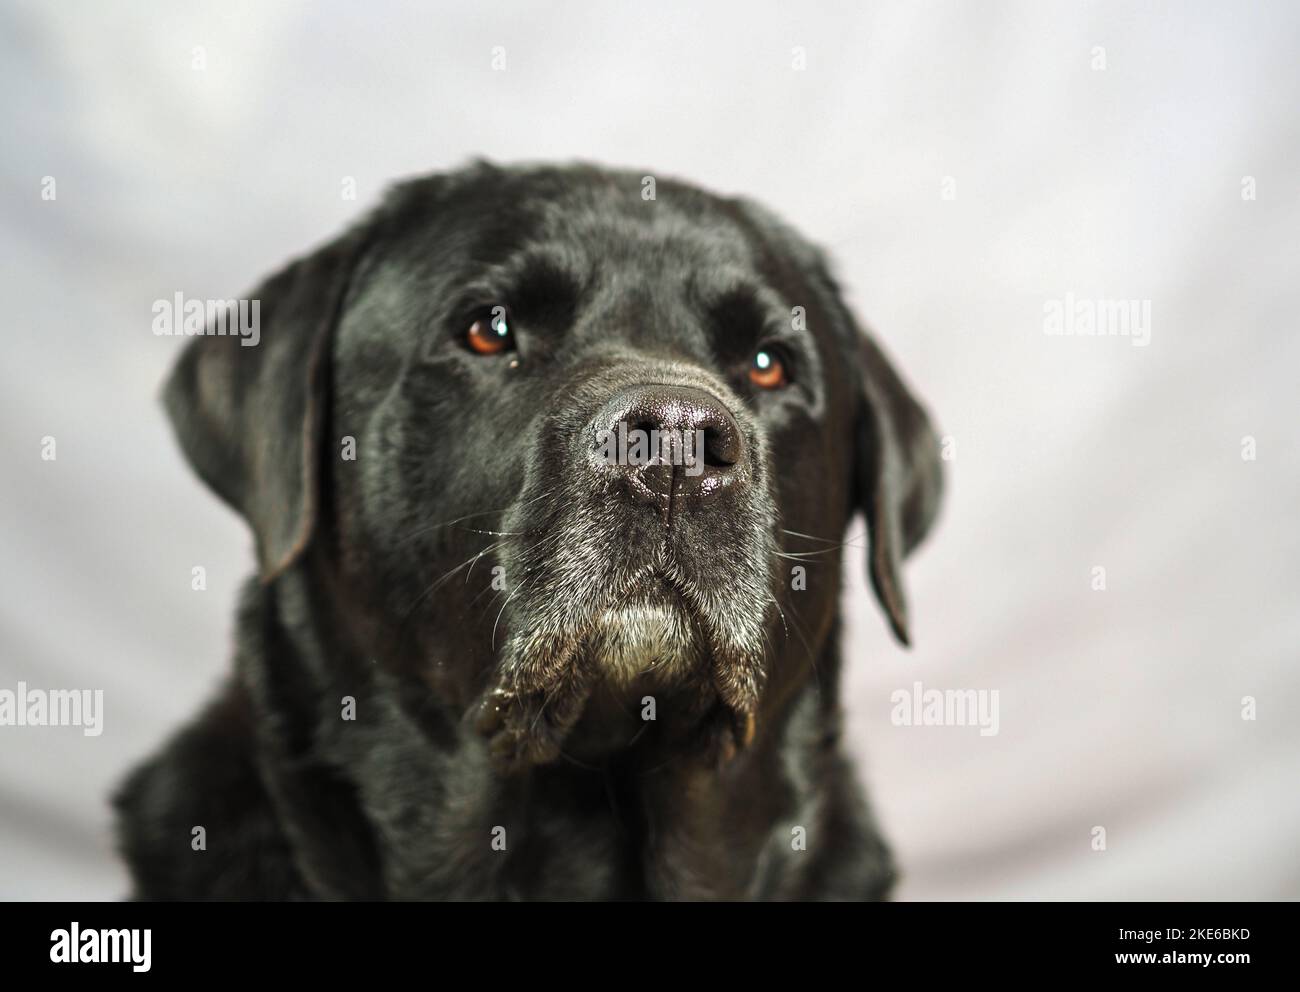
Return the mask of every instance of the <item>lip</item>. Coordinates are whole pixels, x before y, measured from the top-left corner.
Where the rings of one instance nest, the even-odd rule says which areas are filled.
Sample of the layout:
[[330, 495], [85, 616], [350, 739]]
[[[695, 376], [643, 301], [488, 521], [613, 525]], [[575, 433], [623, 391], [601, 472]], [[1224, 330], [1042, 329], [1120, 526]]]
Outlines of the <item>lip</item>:
[[744, 480], [741, 475], [710, 475], [701, 480], [696, 491], [689, 493], [683, 492], [684, 484], [679, 472], [674, 472], [670, 484], [662, 488], [650, 487], [640, 473], [628, 479], [629, 488], [640, 498], [656, 508], [665, 522], [665, 528], [669, 527], [673, 508], [679, 502], [697, 504], [721, 490]]

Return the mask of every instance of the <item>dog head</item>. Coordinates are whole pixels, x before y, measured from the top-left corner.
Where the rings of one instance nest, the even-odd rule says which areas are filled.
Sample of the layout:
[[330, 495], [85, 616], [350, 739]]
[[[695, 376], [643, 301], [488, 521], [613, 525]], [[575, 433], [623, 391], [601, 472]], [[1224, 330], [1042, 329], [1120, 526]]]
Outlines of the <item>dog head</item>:
[[166, 402], [185, 452], [203, 478], [250, 522], [265, 582], [297, 567], [328, 568], [367, 644], [387, 664], [416, 672], [453, 707], [484, 699], [483, 726], [509, 760], [547, 761], [592, 705], [594, 688], [664, 694], [686, 727], [720, 711], [743, 742], [765, 700], [806, 679], [834, 625], [843, 532], [857, 510], [868, 523], [870, 581], [899, 640], [909, 638], [900, 564], [932, 524], [940, 491], [940, 462], [928, 418], [872, 341], [859, 330], [817, 250], [756, 205], [663, 181], [648, 198], [640, 176], [582, 167], [505, 169], [480, 165], [398, 186], [374, 213], [330, 244], [284, 269], [257, 289], [263, 325], [256, 348], [228, 337], [202, 336], [188, 346], [166, 389]]

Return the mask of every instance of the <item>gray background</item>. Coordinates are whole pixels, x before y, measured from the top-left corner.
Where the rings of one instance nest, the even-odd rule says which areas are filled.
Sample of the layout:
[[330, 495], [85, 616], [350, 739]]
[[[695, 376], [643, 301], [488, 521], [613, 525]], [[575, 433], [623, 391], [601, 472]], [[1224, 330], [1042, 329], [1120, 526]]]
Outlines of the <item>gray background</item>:
[[[583, 158], [681, 177], [764, 200], [832, 252], [852, 298], [955, 442], [948, 501], [938, 530], [908, 569], [916, 649], [895, 647], [851, 560], [848, 709], [864, 775], [906, 871], [902, 898], [1294, 898], [1300, 895], [1300, 734], [1297, 398], [1300, 243], [1300, 7], [1292, 3], [1130, 3], [774, 4], [470, 4], [424, 9], [376, 4], [4, 4], [1, 13], [3, 360], [0, 364], [0, 687], [103, 688], [105, 732], [0, 727], [0, 897], [119, 897], [126, 882], [112, 855], [105, 796], [110, 784], [198, 707], [226, 667], [235, 587], [253, 566], [249, 534], [182, 464], [155, 397], [180, 342], [150, 333], [155, 298], [239, 296], [285, 258], [334, 233], [398, 177], [487, 156], [498, 160]], [[999, 689], [1002, 732], [892, 726], [888, 694], [917, 680], [929, 687]], [[1066, 295], [1152, 300], [1152, 342], [1044, 335], [1043, 304]], [[190, 590], [192, 565], [207, 567], [208, 591]], [[1091, 851], [1091, 828], [1107, 827], [1108, 850]], [[56, 177], [57, 201], [39, 198], [42, 176]], [[57, 438], [57, 462], [39, 459], [45, 435]], [[1258, 460], [1242, 461], [1242, 436], [1257, 438]], [[1090, 588], [1093, 566], [1107, 568], [1107, 591]], [[1245, 695], [1258, 699], [1258, 720], [1240, 718]], [[491, 70], [492, 47], [505, 46], [507, 71]], [[1256, 177], [1258, 200], [1242, 200], [1242, 177]], [[356, 178], [358, 202], [340, 196], [345, 176]], [[191, 69], [194, 46], [206, 49], [207, 70]], [[792, 69], [793, 47], [805, 47], [807, 69]]]

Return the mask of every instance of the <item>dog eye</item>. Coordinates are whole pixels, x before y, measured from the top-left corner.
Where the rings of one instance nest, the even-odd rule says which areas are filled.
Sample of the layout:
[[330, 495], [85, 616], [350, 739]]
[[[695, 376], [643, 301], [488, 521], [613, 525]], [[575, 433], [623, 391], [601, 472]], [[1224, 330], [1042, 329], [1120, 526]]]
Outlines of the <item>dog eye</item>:
[[480, 355], [495, 355], [514, 348], [514, 341], [510, 326], [509, 315], [503, 307], [494, 307], [491, 312], [475, 319], [466, 332], [465, 339], [467, 344], [472, 351]]
[[788, 384], [789, 380], [786, 364], [781, 355], [775, 348], [768, 346], [759, 348], [754, 354], [748, 373], [750, 381], [763, 390], [773, 390], [782, 388]]

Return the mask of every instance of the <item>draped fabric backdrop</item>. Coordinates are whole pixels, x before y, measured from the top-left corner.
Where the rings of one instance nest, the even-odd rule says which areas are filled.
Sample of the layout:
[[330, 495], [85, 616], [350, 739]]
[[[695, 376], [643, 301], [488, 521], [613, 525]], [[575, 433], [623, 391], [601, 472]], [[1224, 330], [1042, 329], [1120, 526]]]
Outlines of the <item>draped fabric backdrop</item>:
[[[847, 559], [847, 720], [863, 776], [903, 868], [902, 899], [1300, 897], [1300, 458], [1297, 454], [1300, 280], [1300, 7], [1288, 2], [695, 4], [5, 3], [0, 8], [3, 360], [0, 364], [0, 687], [103, 689], [104, 729], [0, 727], [0, 897], [119, 898], [127, 881], [113, 854], [106, 794], [123, 773], [199, 707], [228, 667], [234, 596], [253, 563], [249, 533], [183, 464], [156, 398], [181, 341], [150, 332], [153, 300], [238, 297], [289, 256], [337, 232], [401, 176], [488, 159], [591, 159], [759, 198], [830, 250], [854, 304], [931, 408], [947, 442], [949, 490], [939, 527], [907, 567], [916, 648], [896, 647], [864, 585], [860, 538]], [[891, 694], [930, 688], [998, 691], [998, 730], [897, 725]], [[1054, 308], [1114, 299], [1147, 301], [1150, 321], [1140, 336], [1066, 336], [1047, 333]], [[195, 564], [207, 568], [207, 591], [190, 588]]]

